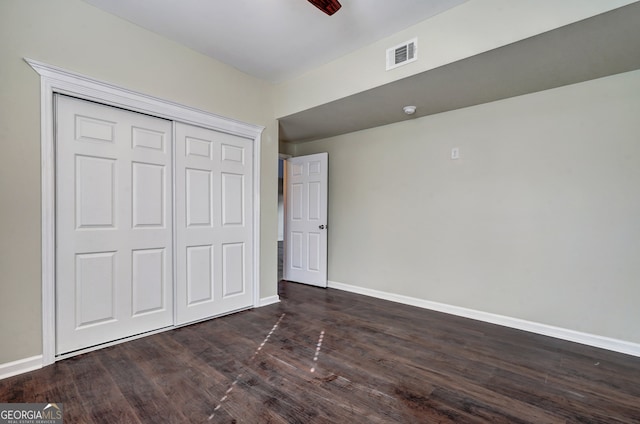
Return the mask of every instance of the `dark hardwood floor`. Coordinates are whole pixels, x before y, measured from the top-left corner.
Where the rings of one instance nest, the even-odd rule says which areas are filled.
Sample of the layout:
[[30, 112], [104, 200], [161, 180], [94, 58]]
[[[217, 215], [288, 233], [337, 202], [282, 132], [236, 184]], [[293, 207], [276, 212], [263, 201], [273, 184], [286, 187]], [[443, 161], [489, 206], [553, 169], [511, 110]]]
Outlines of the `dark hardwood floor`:
[[408, 423], [640, 423], [640, 358], [629, 356], [484, 323], [330, 289], [325, 290], [291, 283], [280, 283], [281, 303], [147, 337], [54, 363], [46, 368], [0, 381], [0, 402], [63, 402], [65, 423]]

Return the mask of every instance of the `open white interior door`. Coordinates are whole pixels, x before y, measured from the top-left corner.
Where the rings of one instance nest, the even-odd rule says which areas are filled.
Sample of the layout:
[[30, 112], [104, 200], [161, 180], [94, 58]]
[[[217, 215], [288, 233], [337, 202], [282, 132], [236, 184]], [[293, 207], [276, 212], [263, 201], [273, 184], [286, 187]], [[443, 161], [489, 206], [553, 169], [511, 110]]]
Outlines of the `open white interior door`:
[[327, 206], [328, 184], [328, 153], [320, 153], [311, 155], [291, 158], [286, 160], [285, 219], [285, 264], [284, 277], [288, 280], [327, 288]]

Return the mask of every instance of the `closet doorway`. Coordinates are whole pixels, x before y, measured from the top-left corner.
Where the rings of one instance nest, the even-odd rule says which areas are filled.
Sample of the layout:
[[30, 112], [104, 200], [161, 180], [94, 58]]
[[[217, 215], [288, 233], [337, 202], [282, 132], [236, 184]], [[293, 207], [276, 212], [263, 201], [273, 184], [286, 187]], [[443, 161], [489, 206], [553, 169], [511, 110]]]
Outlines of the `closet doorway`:
[[277, 258], [278, 262], [277, 268], [278, 272], [278, 282], [284, 278], [284, 237], [285, 215], [284, 196], [285, 178], [286, 160], [291, 157], [291, 155], [280, 153], [278, 160], [278, 254]]
[[[42, 366], [49, 365], [62, 358], [137, 337], [137, 335], [74, 351], [67, 355], [56, 355], [56, 262], [57, 258], [56, 203], [56, 136], [55, 96], [63, 95], [170, 121], [175, 133], [177, 122], [244, 139], [251, 145], [252, 152], [244, 154], [243, 159], [252, 172], [239, 179], [235, 170], [222, 171], [229, 174], [227, 189], [244, 182], [243, 207], [246, 212], [244, 224], [251, 225], [250, 243], [240, 249], [239, 242], [224, 242], [225, 246], [221, 248], [223, 261], [227, 261], [227, 269], [222, 264], [215, 269], [215, 256], [191, 255], [196, 266], [190, 276], [183, 273], [182, 278], [191, 283], [194, 290], [198, 281], [205, 281], [207, 273], [214, 274], [219, 271], [228, 277], [228, 285], [223, 289], [230, 299], [238, 295], [238, 279], [228, 270], [242, 268], [238, 260], [240, 254], [244, 254], [248, 271], [242, 276], [245, 282], [249, 306], [260, 306], [259, 268], [260, 258], [260, 177], [261, 135], [264, 127], [231, 119], [155, 97], [140, 93], [106, 82], [30, 59], [24, 59], [40, 76], [41, 90], [41, 163], [42, 191], [41, 196], [42, 265]], [[148, 251], [148, 255], [139, 255], [138, 268], [148, 270], [157, 269], [161, 254]], [[176, 287], [179, 275], [174, 258], [173, 267], [173, 325], [142, 334], [160, 331], [180, 325], [176, 315]], [[207, 292], [192, 290], [191, 304], [195, 306], [204, 303]], [[239, 228], [239, 224], [230, 218], [237, 215], [237, 202], [234, 206], [226, 210], [229, 228]], [[176, 210], [177, 206], [174, 201], [175, 179], [166, 181], [171, 186], [172, 198], [168, 200], [171, 206], [175, 225]], [[137, 306], [142, 315], [142, 308], [155, 309], [157, 298], [150, 297]], [[158, 169], [152, 167], [139, 175], [144, 178], [157, 177]], [[223, 154], [229, 159], [238, 158], [238, 151], [230, 150]], [[192, 153], [201, 152], [205, 144], [196, 144]], [[172, 250], [175, 254], [179, 248], [174, 234]], [[214, 269], [203, 265], [211, 259]], [[100, 314], [96, 314], [92, 319], [100, 322]], [[75, 301], [70, 307], [76, 310], [78, 305]], [[176, 154], [175, 143], [171, 154]], [[215, 255], [216, 247], [210, 250]], [[170, 259], [167, 254], [167, 266]], [[175, 226], [173, 232], [179, 231]]]
[[55, 113], [55, 356], [65, 357], [140, 335], [249, 308], [255, 304], [255, 272], [254, 139], [153, 116], [56, 93], [54, 97]]

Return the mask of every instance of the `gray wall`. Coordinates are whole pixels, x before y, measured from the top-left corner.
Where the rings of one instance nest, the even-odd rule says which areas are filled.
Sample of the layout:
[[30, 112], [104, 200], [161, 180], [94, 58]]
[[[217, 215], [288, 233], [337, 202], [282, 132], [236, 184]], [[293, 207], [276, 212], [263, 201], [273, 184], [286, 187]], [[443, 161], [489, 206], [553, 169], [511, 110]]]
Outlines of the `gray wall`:
[[[329, 280], [337, 282], [483, 311], [632, 342], [640, 343], [640, 189], [640, 70], [593, 81], [327, 139], [296, 146], [296, 156], [329, 151]], [[449, 160], [452, 147], [460, 148], [460, 160]]]

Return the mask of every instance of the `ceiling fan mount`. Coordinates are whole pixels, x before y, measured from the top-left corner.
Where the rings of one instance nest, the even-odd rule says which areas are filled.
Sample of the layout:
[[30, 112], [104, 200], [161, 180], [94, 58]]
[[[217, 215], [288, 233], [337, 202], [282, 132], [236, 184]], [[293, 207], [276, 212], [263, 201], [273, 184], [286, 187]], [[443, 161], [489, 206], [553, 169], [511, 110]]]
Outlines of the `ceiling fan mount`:
[[330, 16], [336, 12], [342, 7], [338, 0], [307, 0], [312, 4], [325, 13]]

